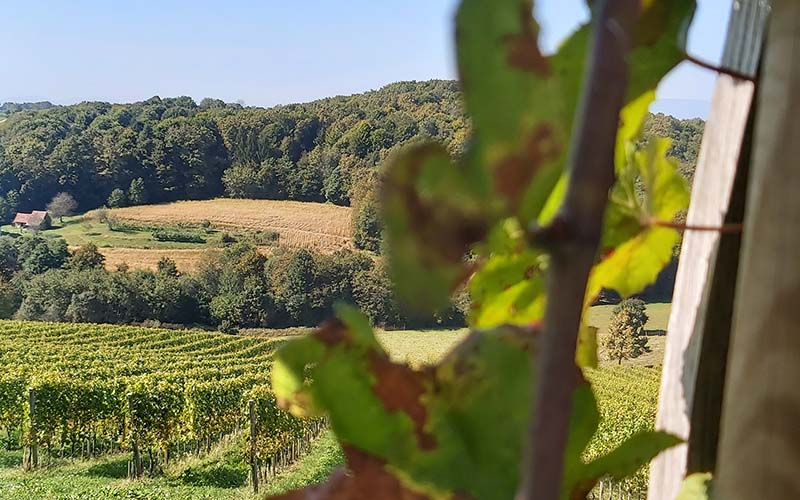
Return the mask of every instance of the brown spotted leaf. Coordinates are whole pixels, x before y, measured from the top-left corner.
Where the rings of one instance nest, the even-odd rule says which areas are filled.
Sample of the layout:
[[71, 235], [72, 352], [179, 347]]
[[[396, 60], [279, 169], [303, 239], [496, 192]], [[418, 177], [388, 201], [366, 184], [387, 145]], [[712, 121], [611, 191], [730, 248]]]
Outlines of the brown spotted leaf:
[[464, 260], [470, 246], [484, 237], [491, 219], [492, 205], [485, 195], [485, 183], [462, 174], [451, 162], [446, 151], [438, 145], [426, 144], [407, 149], [390, 164], [384, 180], [383, 209], [392, 275], [398, 294], [408, 305], [420, 310], [431, 311], [447, 306], [450, 296], [458, 285], [468, 277], [469, 272]]
[[[329, 482], [283, 498], [357, 498], [370, 488], [385, 495], [380, 498], [437, 498], [448, 497], [496, 500], [512, 498], [519, 482], [519, 464], [528, 421], [536, 356], [537, 330], [528, 328], [504, 327], [473, 333], [437, 365], [417, 371], [388, 359], [363, 318], [350, 308], [339, 307], [339, 321], [327, 323], [311, 336], [286, 343], [276, 354], [272, 375], [274, 389], [280, 402], [297, 413], [304, 413], [302, 402], [328, 414], [333, 430], [347, 451], [349, 474], [339, 473]], [[564, 487], [571, 491], [583, 473], [582, 452], [597, 425], [596, 405], [591, 390], [576, 367], [575, 415], [567, 465], [570, 472]]]
[[354, 448], [345, 446], [344, 450], [349, 470], [338, 468], [326, 482], [272, 497], [273, 500], [359, 500], [377, 498], [388, 500], [431, 500], [432, 497], [420, 492], [413, 491], [403, 484], [398, 477], [386, 469], [385, 463]]

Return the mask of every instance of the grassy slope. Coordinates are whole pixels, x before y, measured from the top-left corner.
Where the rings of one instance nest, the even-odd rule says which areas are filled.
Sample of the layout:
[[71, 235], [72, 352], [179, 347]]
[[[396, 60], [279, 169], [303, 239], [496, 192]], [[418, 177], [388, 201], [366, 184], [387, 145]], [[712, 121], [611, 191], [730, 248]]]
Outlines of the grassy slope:
[[332, 432], [326, 432], [316, 441], [312, 445], [310, 452], [302, 459], [297, 462], [288, 470], [266, 487], [266, 492], [270, 494], [276, 494], [280, 493], [323, 481], [329, 476], [332, 470], [344, 463], [343, 453]]
[[[379, 338], [395, 359], [404, 361], [414, 364], [419, 364], [434, 361], [446, 352], [467, 333], [467, 329], [450, 331], [391, 331], [379, 333]], [[623, 365], [657, 366], [662, 363], [666, 338], [664, 334], [666, 330], [670, 308], [670, 304], [648, 304], [647, 309], [649, 320], [646, 326], [649, 336], [648, 340], [651, 352], [631, 360], [624, 361]], [[606, 334], [613, 305], [603, 305], [590, 308], [588, 323], [599, 328], [598, 334], [601, 338]], [[609, 364], [600, 352], [601, 364]], [[425, 349], [419, 347], [424, 345]]]
[[165, 249], [182, 248], [199, 248], [206, 245], [195, 243], [164, 242], [153, 239], [150, 231], [135, 231], [121, 230], [111, 231], [105, 223], [101, 223], [96, 219], [80, 216], [64, 217], [63, 225], [56, 220], [52, 229], [41, 234], [65, 239], [70, 246], [79, 246], [91, 242], [100, 247], [136, 248], [161, 248]]
[[233, 488], [223, 488], [186, 484], [173, 477], [167, 477], [155, 479], [145, 479], [133, 482], [126, 479], [128, 455], [114, 455], [95, 460], [77, 461], [43, 469], [29, 473], [24, 473], [15, 465], [21, 462], [21, 452], [0, 452], [0, 500], [120, 500], [124, 499], [171, 500], [226, 500], [254, 498], [245, 487]]

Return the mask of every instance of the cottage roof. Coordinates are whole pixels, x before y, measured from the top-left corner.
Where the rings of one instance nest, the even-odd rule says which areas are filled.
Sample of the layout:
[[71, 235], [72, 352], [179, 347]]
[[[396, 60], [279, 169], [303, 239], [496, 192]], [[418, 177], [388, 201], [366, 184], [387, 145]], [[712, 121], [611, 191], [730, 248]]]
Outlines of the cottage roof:
[[43, 223], [45, 219], [48, 215], [47, 211], [33, 211], [30, 213], [17, 213], [13, 221], [13, 224], [21, 224], [34, 227], [39, 226]]

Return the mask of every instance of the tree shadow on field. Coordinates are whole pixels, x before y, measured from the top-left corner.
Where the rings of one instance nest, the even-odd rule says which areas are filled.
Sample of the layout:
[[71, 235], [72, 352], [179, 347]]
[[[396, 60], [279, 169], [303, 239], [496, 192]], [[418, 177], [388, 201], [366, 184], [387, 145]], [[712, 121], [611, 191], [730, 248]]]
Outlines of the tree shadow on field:
[[241, 462], [237, 463], [229, 460], [225, 460], [215, 463], [205, 463], [200, 465], [187, 468], [180, 474], [179, 479], [182, 483], [195, 486], [209, 486], [223, 488], [237, 488], [242, 486], [246, 483], [248, 472], [247, 465]]
[[0, 450], [0, 469], [9, 469], [21, 466], [22, 460], [22, 451], [12, 451]]
[[645, 336], [665, 336], [667, 332], [664, 330], [660, 329], [657, 329], [653, 330], [645, 330], [644, 333]]
[[109, 459], [93, 465], [86, 470], [86, 475], [100, 477], [115, 479], [122, 479], [127, 477], [128, 471], [128, 457], [120, 457], [118, 458]]

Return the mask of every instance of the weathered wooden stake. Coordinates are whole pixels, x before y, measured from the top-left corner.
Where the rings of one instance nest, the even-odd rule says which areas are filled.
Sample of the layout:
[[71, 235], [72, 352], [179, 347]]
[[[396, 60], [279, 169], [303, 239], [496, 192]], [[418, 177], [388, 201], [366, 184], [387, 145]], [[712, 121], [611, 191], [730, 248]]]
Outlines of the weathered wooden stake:
[[248, 402], [249, 430], [249, 459], [251, 480], [254, 493], [258, 493], [259, 482], [258, 471], [255, 454], [256, 446], [256, 421], [255, 400], [251, 399]]
[[36, 425], [36, 398], [35, 389], [31, 387], [29, 390], [28, 398], [29, 410], [29, 441], [26, 447], [23, 459], [23, 469], [29, 471], [38, 467], [38, 439]]

